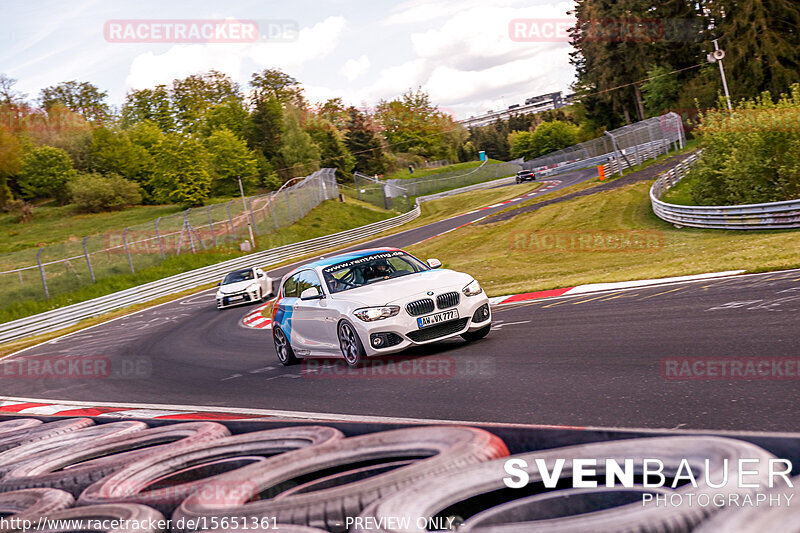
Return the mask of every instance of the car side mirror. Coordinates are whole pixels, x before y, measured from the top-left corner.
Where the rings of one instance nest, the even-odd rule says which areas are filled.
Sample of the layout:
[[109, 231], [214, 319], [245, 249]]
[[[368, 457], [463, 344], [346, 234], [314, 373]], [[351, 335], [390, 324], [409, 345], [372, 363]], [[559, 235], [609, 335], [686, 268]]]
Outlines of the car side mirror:
[[442, 265], [441, 261], [437, 259], [433, 258], [428, 258], [427, 261], [428, 266], [432, 269], [440, 268]]
[[221, 286], [221, 282], [219, 282], [215, 285], [217, 286]]
[[317, 287], [310, 287], [304, 290], [303, 290], [300, 296], [300, 300], [311, 300], [324, 298]]

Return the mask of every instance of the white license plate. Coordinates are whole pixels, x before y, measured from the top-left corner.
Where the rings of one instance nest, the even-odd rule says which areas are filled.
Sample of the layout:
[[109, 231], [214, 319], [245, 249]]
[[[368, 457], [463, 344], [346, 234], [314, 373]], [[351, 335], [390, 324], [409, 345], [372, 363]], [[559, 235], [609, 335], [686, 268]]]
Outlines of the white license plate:
[[455, 309], [417, 318], [418, 327], [421, 328], [438, 324], [444, 322], [457, 319], [459, 318], [458, 311]]

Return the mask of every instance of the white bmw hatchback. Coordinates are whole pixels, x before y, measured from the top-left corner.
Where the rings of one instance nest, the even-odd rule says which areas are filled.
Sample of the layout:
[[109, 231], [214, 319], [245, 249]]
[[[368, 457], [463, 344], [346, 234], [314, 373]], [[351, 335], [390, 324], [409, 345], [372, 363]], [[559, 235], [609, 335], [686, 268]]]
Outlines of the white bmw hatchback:
[[297, 268], [283, 277], [273, 309], [273, 338], [279, 360], [286, 365], [295, 363], [303, 356], [343, 357], [350, 366], [358, 366], [368, 357], [398, 352], [411, 346], [425, 344], [459, 336], [469, 341], [480, 339], [488, 334], [491, 328], [491, 312], [487, 296], [478, 282], [470, 275], [442, 268], [439, 260], [431, 259], [426, 263], [397, 248], [380, 248], [357, 251], [321, 259]]

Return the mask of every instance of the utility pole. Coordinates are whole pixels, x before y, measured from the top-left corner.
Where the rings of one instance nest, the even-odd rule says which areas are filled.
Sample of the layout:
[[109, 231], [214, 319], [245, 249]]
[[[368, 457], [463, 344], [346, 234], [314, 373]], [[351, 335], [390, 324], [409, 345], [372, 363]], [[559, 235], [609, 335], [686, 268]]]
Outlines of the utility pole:
[[247, 205], [244, 193], [243, 188], [242, 180], [240, 176], [236, 176], [239, 186], [245, 215], [246, 215], [249, 233], [251, 246], [255, 249], [255, 241], [251, 221], [251, 217]]
[[720, 49], [717, 38], [712, 41], [716, 50], [707, 56], [707, 60], [711, 63], [717, 62], [719, 65], [725, 97], [727, 102], [727, 107], [729, 111], [732, 111], [732, 106], [727, 82], [722, 60], [725, 56], [724, 50]]

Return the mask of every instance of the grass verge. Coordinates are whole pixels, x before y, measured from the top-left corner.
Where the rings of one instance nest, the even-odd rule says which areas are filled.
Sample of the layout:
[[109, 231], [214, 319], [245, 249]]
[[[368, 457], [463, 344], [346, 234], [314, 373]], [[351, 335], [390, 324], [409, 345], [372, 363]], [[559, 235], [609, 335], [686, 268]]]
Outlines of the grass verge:
[[[9, 294], [0, 306], [0, 323], [6, 322], [98, 297], [191, 270], [242, 256], [242, 252], [233, 249], [219, 248], [215, 250], [169, 257], [159, 265], [139, 270], [134, 274], [129, 272], [98, 279], [96, 283], [55, 294], [49, 299], [44, 299], [40, 286], [25, 286], [26, 293]], [[257, 241], [261, 250], [326, 235], [372, 223], [394, 216], [393, 212], [381, 210], [354, 200], [343, 203], [333, 200], [324, 202], [295, 224], [272, 233], [258, 237]]]
[[[457, 163], [441, 167], [426, 169], [416, 169], [412, 175], [407, 168], [401, 169], [391, 174], [385, 176], [385, 179], [401, 179], [416, 178], [456, 171], [468, 171], [479, 166], [484, 162], [478, 161]], [[499, 160], [489, 159], [487, 164], [502, 163]]]
[[410, 251], [420, 257], [438, 257], [450, 268], [471, 273], [484, 284], [487, 293], [493, 296], [591, 283], [645, 279], [739, 269], [758, 271], [792, 268], [800, 265], [800, 249], [797, 245], [800, 231], [771, 231], [745, 232], [676, 228], [654, 216], [647, 193], [653, 181], [644, 181], [619, 188], [543, 207], [536, 211], [524, 213], [505, 221], [482, 225], [471, 225], [411, 247]]

